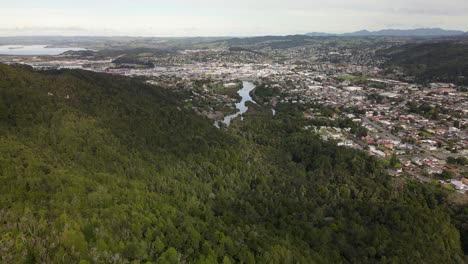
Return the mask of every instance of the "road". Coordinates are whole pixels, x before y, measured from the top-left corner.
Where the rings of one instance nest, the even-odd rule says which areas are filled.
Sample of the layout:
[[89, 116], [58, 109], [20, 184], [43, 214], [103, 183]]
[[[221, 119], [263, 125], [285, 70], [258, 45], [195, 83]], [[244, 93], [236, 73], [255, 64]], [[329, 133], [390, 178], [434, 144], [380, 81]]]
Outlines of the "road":
[[391, 140], [401, 141], [401, 139], [394, 135], [386, 129], [376, 122], [373, 121], [368, 118], [368, 117], [364, 116], [363, 119], [362, 117], [363, 123], [367, 123], [374, 127], [376, 129], [382, 134], [388, 138], [393, 139]]

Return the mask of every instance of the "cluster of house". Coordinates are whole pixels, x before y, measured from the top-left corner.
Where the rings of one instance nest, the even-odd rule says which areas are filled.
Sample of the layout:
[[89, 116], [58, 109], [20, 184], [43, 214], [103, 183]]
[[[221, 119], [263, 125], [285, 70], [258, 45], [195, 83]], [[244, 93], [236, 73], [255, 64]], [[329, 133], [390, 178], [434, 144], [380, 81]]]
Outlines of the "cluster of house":
[[[367, 149], [370, 154], [382, 158], [388, 158], [395, 154], [399, 158], [401, 165], [396, 174], [427, 175], [438, 175], [445, 171], [450, 171], [459, 177], [467, 171], [467, 167], [453, 166], [446, 163], [447, 157], [468, 157], [468, 95], [458, 91], [453, 84], [439, 83], [433, 83], [426, 87], [393, 80], [376, 78], [370, 79], [362, 78], [360, 84], [337, 77], [328, 75], [314, 69], [309, 72], [298, 71], [286, 76], [270, 76], [268, 87], [280, 89], [282, 95], [272, 99], [279, 102], [306, 103], [325, 105], [333, 109], [339, 109], [338, 113], [341, 117], [348, 118], [366, 128], [368, 132], [367, 136], [358, 138], [348, 133], [342, 133], [341, 128], [325, 127], [313, 127], [312, 130], [320, 134], [324, 140], [332, 139], [342, 146]], [[461, 186], [455, 179], [456, 188], [463, 190]], [[313, 119], [313, 114], [307, 113], [308, 117]]]
[[[241, 80], [269, 80], [266, 87], [281, 91], [269, 99], [272, 109], [279, 102], [323, 105], [335, 110], [337, 116], [349, 119], [368, 130], [367, 136], [357, 137], [345, 129], [327, 126], [306, 128], [320, 134], [324, 140], [334, 140], [341, 146], [368, 150], [370, 154], [382, 158], [397, 155], [402, 166], [396, 172], [414, 175], [436, 175], [448, 170], [457, 175], [466, 174], [467, 167], [447, 165], [446, 158], [454, 156], [468, 156], [468, 94], [458, 91], [456, 85], [444, 83], [433, 83], [427, 86], [416, 85], [385, 78], [368, 78], [364, 76], [377, 76], [381, 74], [373, 49], [364, 52], [312, 46], [283, 49], [273, 49], [265, 51], [268, 55], [249, 51], [233, 52], [227, 49], [190, 50], [157, 56], [151, 58], [156, 66], [149, 68], [123, 68], [113, 67], [112, 58], [99, 60], [82, 58], [48, 57], [8, 58], [12, 60], [19, 60], [40, 69], [59, 68], [80, 68], [116, 74], [135, 76], [145, 76], [150, 83], [171, 89], [180, 89], [190, 91], [191, 95], [185, 103], [201, 114], [210, 118], [218, 119], [228, 112], [232, 111], [237, 100], [236, 95], [221, 93], [204, 85], [200, 86], [193, 83], [203, 79], [211, 84], [222, 85]], [[459, 180], [453, 184], [460, 190], [464, 190], [466, 182]], [[339, 64], [333, 61], [338, 58]], [[312, 113], [308, 118], [314, 118]]]

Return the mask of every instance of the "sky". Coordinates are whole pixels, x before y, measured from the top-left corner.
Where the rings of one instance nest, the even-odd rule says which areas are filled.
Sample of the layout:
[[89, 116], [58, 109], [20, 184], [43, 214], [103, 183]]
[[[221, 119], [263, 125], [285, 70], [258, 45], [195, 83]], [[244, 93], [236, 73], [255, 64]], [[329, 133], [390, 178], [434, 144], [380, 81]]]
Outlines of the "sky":
[[67, 36], [157, 36], [161, 37], [206, 36], [239, 36], [300, 34], [311, 32], [345, 33], [364, 29], [375, 30], [390, 28], [405, 29], [428, 27], [435, 27], [468, 31], [468, 0], [256, 0], [163, 0], [73, 0], [0, 0], [0, 36], [62, 35]]

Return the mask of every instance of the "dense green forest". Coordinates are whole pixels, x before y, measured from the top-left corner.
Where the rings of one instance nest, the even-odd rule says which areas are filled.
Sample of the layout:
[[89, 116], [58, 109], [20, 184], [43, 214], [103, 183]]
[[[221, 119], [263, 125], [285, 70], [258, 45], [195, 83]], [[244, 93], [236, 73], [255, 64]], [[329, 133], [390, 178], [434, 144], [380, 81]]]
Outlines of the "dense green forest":
[[320, 141], [317, 136], [303, 129], [308, 121], [303, 119], [300, 107], [287, 104], [279, 105], [277, 115], [272, 118], [270, 110], [257, 109], [227, 131], [216, 129], [210, 121], [196, 115], [179, 104], [181, 95], [128, 78], [75, 70], [36, 72], [26, 68], [0, 65], [0, 263], [382, 263], [463, 263], [462, 240], [466, 242], [467, 208], [449, 203], [452, 194], [435, 185], [424, 185], [409, 180], [388, 177], [379, 161], [360, 152]]
[[409, 74], [415, 76], [417, 81], [422, 82], [440, 81], [443, 82], [452, 82], [458, 84], [468, 85], [468, 41], [464, 40], [457, 40], [455, 41], [425, 42], [426, 43], [412, 43], [394, 47], [381, 51], [380, 54], [389, 58], [386, 68], [389, 69], [396, 67], [401, 67]]

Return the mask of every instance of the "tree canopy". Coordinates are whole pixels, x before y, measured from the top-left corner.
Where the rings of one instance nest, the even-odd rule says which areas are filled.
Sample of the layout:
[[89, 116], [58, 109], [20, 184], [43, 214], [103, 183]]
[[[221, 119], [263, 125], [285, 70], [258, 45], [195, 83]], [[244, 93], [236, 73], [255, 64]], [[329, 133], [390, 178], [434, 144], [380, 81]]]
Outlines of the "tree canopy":
[[36, 72], [24, 68], [0, 65], [0, 262], [5, 263], [463, 263], [459, 226], [463, 224], [463, 218], [453, 220], [445, 203], [448, 193], [435, 186], [388, 177], [379, 161], [363, 153], [324, 142], [303, 127], [305, 121], [298, 106], [286, 104], [280, 105], [276, 117], [266, 111], [248, 115], [242, 123], [237, 123], [228, 131], [216, 129], [211, 122], [178, 105], [181, 95], [128, 78], [75, 70]]

